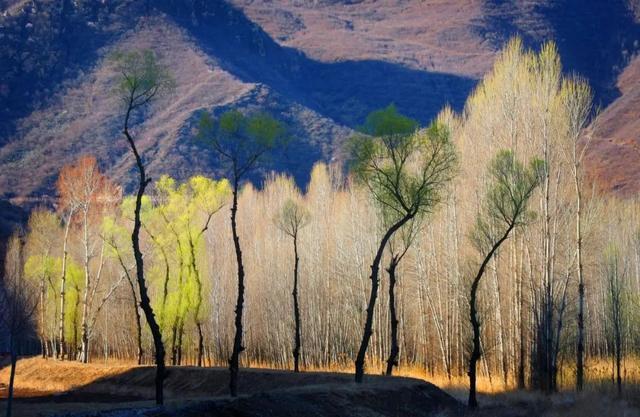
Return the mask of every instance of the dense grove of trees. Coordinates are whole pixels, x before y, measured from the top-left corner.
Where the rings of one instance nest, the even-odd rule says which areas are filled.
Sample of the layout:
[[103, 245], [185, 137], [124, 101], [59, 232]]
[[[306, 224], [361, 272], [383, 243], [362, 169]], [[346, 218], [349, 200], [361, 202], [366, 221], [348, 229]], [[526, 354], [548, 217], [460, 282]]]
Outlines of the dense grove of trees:
[[[107, 356], [152, 363], [156, 343], [140, 316], [141, 290], [145, 289], [171, 365], [221, 365], [256, 364], [297, 369], [357, 367], [357, 376], [408, 366], [453, 377], [478, 374], [506, 384], [552, 391], [561, 383], [582, 385], [582, 381], [559, 380], [565, 368], [589, 381], [589, 371], [575, 371], [576, 365], [597, 358], [616, 358], [618, 378], [626, 356], [637, 353], [640, 337], [640, 209], [636, 202], [598, 194], [584, 177], [582, 158], [594, 117], [589, 86], [577, 77], [563, 77], [556, 48], [548, 43], [537, 53], [525, 51], [517, 39], [508, 45], [468, 101], [462, 115], [445, 108], [430, 128], [422, 129], [390, 107], [373, 114], [349, 149], [353, 160], [347, 168], [317, 164], [303, 193], [288, 176], [270, 175], [259, 189], [241, 179], [283, 130], [267, 116], [229, 113], [218, 121], [204, 117], [200, 135], [229, 163], [229, 180], [194, 176], [183, 183], [166, 176], [156, 179], [145, 194], [121, 197], [118, 189], [97, 168], [94, 160], [85, 157], [61, 172], [58, 210], [36, 209], [30, 218], [24, 246], [24, 276], [38, 288], [38, 311], [34, 316], [44, 355], [81, 360]], [[132, 250], [130, 232], [139, 220], [139, 255]], [[144, 258], [144, 284], [136, 285], [137, 255]], [[222, 139], [238, 145], [229, 151]]]

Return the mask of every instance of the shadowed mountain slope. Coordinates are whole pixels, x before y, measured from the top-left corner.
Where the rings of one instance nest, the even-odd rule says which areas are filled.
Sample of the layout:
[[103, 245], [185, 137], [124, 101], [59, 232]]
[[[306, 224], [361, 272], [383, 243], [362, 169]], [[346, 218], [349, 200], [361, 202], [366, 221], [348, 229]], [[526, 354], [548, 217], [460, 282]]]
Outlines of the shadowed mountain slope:
[[[156, 106], [145, 121], [135, 127], [145, 160], [149, 161], [152, 176], [168, 173], [181, 179], [196, 173], [219, 174], [214, 156], [195, 141], [193, 127], [201, 110], [221, 111], [228, 108], [263, 108], [286, 121], [297, 140], [289, 149], [280, 151], [265, 169], [289, 172], [303, 185], [314, 161], [339, 159], [342, 142], [371, 110], [394, 102], [400, 111], [427, 123], [447, 103], [459, 110], [476, 80], [490, 68], [495, 53], [512, 34], [521, 34], [532, 47], [549, 38], [557, 41], [567, 70], [582, 73], [595, 86], [600, 102], [608, 104], [621, 94], [615, 80], [638, 47], [638, 26], [625, 0], [604, 3], [596, 0], [534, 0], [527, 2], [508, 0], [411, 1], [407, 0], [358, 1], [224, 0], [123, 0], [106, 2], [40, 1], [5, 1], [0, 19], [0, 81], [0, 189], [2, 197], [27, 205], [49, 195], [59, 168], [85, 153], [95, 154], [104, 168], [127, 188], [133, 164], [120, 133], [121, 111], [109, 93], [114, 81], [106, 60], [112, 50], [145, 47], [156, 49], [177, 77], [176, 94]], [[628, 98], [616, 105], [633, 113]], [[636, 141], [638, 132], [632, 125], [628, 131]], [[600, 156], [594, 151], [591, 155], [597, 167]], [[610, 176], [602, 182], [616, 187]]]
[[[182, 15], [179, 8], [172, 16], [158, 11], [139, 17], [132, 28], [112, 35], [115, 40], [95, 53], [95, 63], [87, 57], [84, 69], [49, 98], [44, 106], [25, 102], [23, 111], [31, 106], [30, 116], [14, 120], [13, 132], [0, 152], [0, 184], [5, 196], [36, 196], [49, 192], [59, 168], [84, 153], [92, 153], [120, 180], [127, 186], [127, 174], [133, 166], [119, 132], [120, 112], [114, 99], [108, 94], [113, 82], [105, 58], [113, 50], [145, 46], [157, 50], [176, 76], [178, 88], [174, 96], [159, 104], [148, 120], [136, 129], [143, 134], [140, 141], [144, 156], [150, 163], [152, 175], [167, 173], [183, 178], [198, 172], [211, 174], [216, 172], [212, 155], [193, 140], [193, 127], [199, 111], [232, 107], [263, 107], [287, 122], [298, 141], [294, 144], [296, 159], [278, 154], [267, 168], [288, 171], [303, 185], [314, 161], [333, 159], [340, 143], [368, 112], [393, 102], [403, 111], [426, 123], [448, 102], [459, 109], [475, 81], [466, 77], [407, 68], [394, 63], [373, 60], [326, 63], [314, 60], [294, 49], [281, 46], [235, 8], [223, 2], [212, 2], [196, 17]], [[144, 9], [132, 2], [126, 6], [136, 11]], [[33, 97], [40, 96], [34, 87]], [[13, 95], [6, 100], [17, 100]]]

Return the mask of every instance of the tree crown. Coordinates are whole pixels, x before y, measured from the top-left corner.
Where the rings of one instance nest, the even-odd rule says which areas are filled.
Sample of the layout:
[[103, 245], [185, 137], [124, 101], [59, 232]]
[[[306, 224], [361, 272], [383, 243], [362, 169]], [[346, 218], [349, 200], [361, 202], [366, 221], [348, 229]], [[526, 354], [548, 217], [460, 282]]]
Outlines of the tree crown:
[[297, 237], [299, 230], [308, 224], [310, 219], [310, 215], [307, 209], [301, 204], [290, 198], [284, 204], [280, 210], [274, 218], [275, 225], [284, 233], [292, 237]]
[[373, 113], [368, 118], [362, 133], [355, 135], [349, 142], [349, 167], [356, 181], [367, 187], [388, 221], [406, 216], [412, 217], [421, 214], [429, 213], [440, 202], [443, 191], [455, 175], [457, 166], [457, 157], [454, 145], [450, 141], [448, 129], [443, 125], [436, 122], [426, 129], [416, 130], [418, 123], [399, 114], [395, 107], [391, 106]]
[[208, 113], [203, 113], [199, 122], [197, 138], [213, 150], [225, 165], [230, 175], [237, 180], [243, 177], [263, 161], [269, 152], [288, 143], [290, 139], [283, 124], [268, 114], [261, 112], [246, 115], [237, 110], [231, 110], [221, 114], [216, 120]]
[[514, 228], [524, 225], [535, 216], [533, 212], [527, 210], [527, 204], [544, 175], [545, 165], [543, 161], [537, 158], [532, 158], [527, 167], [517, 159], [511, 150], [501, 150], [492, 160], [489, 169], [490, 181], [481, 211], [478, 215], [472, 237], [473, 244], [482, 252], [489, 248], [504, 235]]
[[123, 103], [129, 112], [144, 106], [160, 96], [170, 93], [175, 87], [175, 81], [168, 69], [160, 63], [157, 56], [151, 49], [127, 51], [117, 51], [110, 57], [114, 71], [119, 74], [114, 93]]

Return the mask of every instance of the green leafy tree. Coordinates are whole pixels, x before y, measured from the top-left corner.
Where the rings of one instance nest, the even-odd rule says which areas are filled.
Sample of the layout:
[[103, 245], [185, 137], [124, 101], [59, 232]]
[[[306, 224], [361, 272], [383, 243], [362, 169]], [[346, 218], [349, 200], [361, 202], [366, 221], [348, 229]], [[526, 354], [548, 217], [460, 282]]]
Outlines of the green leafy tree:
[[175, 293], [177, 297], [169, 303], [173, 315], [172, 340], [173, 361], [176, 365], [180, 363], [183, 330], [186, 317], [192, 312], [198, 334], [197, 366], [201, 366], [204, 352], [203, 317], [203, 290], [204, 286], [197, 260], [204, 234], [208, 229], [212, 218], [226, 203], [230, 194], [230, 188], [227, 180], [216, 181], [202, 176], [195, 176], [179, 186], [171, 177], [163, 176], [157, 184], [159, 204], [157, 210], [175, 240], [178, 260], [178, 289]]
[[161, 219], [163, 229], [158, 235], [167, 237], [171, 243], [170, 247], [175, 251], [173, 270], [176, 276], [174, 289], [167, 296], [164, 300], [163, 309], [163, 319], [169, 327], [171, 334], [171, 365], [179, 365], [181, 361], [184, 329], [187, 314], [191, 305], [188, 301], [189, 259], [185, 239], [185, 231], [188, 219], [188, 203], [184, 194], [179, 191], [175, 180], [169, 176], [163, 175], [156, 184], [155, 205], [151, 213]]
[[230, 379], [229, 386], [231, 396], [237, 396], [238, 388], [239, 356], [246, 349], [243, 345], [243, 310], [245, 286], [245, 273], [239, 236], [237, 230], [237, 217], [239, 188], [241, 184], [253, 170], [261, 164], [271, 151], [285, 144], [289, 140], [284, 125], [267, 114], [261, 113], [245, 115], [238, 111], [234, 110], [223, 113], [216, 121], [206, 112], [201, 118], [199, 126], [198, 138], [215, 152], [224, 166], [231, 183], [232, 196], [231, 217], [231, 228], [237, 265], [238, 291], [235, 312], [235, 332], [232, 352], [229, 361]]
[[202, 326], [203, 294], [203, 281], [197, 263], [197, 250], [201, 245], [204, 234], [208, 229], [212, 218], [226, 203], [230, 194], [229, 182], [225, 180], [217, 181], [201, 176], [196, 176], [189, 179], [187, 183], [180, 187], [181, 191], [189, 197], [189, 203], [186, 211], [187, 217], [187, 237], [189, 249], [190, 271], [196, 286], [195, 302], [193, 314], [198, 334], [197, 366], [202, 366], [204, 347], [204, 342]]
[[117, 260], [118, 265], [122, 270], [122, 275], [126, 280], [131, 296], [132, 309], [134, 313], [136, 329], [137, 355], [137, 362], [140, 366], [143, 362], [144, 352], [142, 342], [142, 333], [141, 316], [139, 310], [139, 297], [136, 291], [134, 279], [131, 274], [132, 267], [127, 265], [131, 263], [127, 260], [133, 256], [130, 252], [126, 250], [126, 237], [128, 230], [124, 225], [119, 222], [121, 213], [116, 212], [115, 216], [107, 216], [103, 219], [102, 228], [102, 236], [109, 249], [105, 252], [107, 257]]
[[371, 266], [371, 290], [369, 298], [363, 336], [355, 362], [355, 382], [363, 382], [366, 353], [373, 329], [373, 319], [379, 284], [379, 269], [384, 250], [391, 237], [408, 222], [415, 218], [432, 212], [441, 200], [442, 193], [455, 174], [457, 161], [455, 149], [449, 138], [448, 130], [443, 126], [436, 123], [423, 130], [417, 130], [417, 122], [399, 114], [394, 106], [390, 106], [385, 109], [373, 112], [367, 118], [361, 134], [354, 136], [350, 142], [350, 167], [355, 179], [367, 188], [382, 212], [388, 225], [380, 241]]
[[151, 180], [147, 175], [144, 163], [129, 128], [132, 114], [144, 108], [159, 97], [171, 91], [174, 85], [173, 78], [167, 69], [159, 63], [154, 53], [148, 50], [115, 53], [113, 57], [114, 70], [118, 75], [117, 86], [115, 93], [124, 105], [124, 112], [123, 133], [134, 157], [139, 176], [134, 213], [134, 223], [131, 237], [136, 267], [136, 276], [138, 284], [141, 304], [154, 341], [156, 365], [156, 404], [163, 404], [163, 385], [165, 370], [165, 352], [161, 332], [153, 311], [147, 290], [144, 272], [143, 256], [140, 248], [139, 237], [141, 226], [140, 214], [142, 201], [145, 191]]
[[55, 276], [55, 259], [52, 255], [52, 250], [55, 246], [59, 229], [59, 220], [53, 212], [43, 209], [36, 209], [30, 214], [28, 225], [28, 234], [26, 240], [26, 250], [29, 256], [25, 265], [25, 273], [27, 277], [37, 281], [39, 289], [39, 335], [41, 343], [41, 353], [44, 358], [52, 355], [55, 344], [52, 339], [48, 340], [46, 330], [47, 326], [46, 321], [49, 311], [51, 300], [50, 294], [55, 294], [56, 290], [54, 286]]
[[533, 159], [527, 168], [517, 160], [512, 151], [505, 150], [498, 153], [496, 157], [492, 160], [489, 169], [490, 183], [480, 212], [477, 217], [475, 226], [471, 234], [471, 241], [483, 259], [471, 284], [469, 301], [470, 305], [470, 317], [473, 333], [473, 342], [468, 371], [470, 386], [468, 404], [470, 408], [477, 408], [478, 404], [476, 394], [476, 365], [481, 356], [480, 343], [480, 323], [477, 311], [477, 297], [478, 287], [488, 264], [503, 243], [507, 240], [514, 229], [525, 224], [531, 215], [527, 208], [529, 200], [538, 186], [544, 171], [544, 163], [538, 159]]

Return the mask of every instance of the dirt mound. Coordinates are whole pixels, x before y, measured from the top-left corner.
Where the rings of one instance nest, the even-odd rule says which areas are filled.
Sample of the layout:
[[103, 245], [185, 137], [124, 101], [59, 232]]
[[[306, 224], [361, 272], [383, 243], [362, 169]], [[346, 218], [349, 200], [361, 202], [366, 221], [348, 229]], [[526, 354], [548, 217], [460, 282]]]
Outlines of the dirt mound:
[[[317, 372], [294, 373], [289, 371], [262, 369], [243, 369], [240, 374], [239, 387], [241, 396], [235, 399], [228, 397], [228, 369], [221, 368], [169, 367], [165, 387], [166, 408], [158, 409], [153, 407], [155, 367], [124, 364], [85, 364], [32, 358], [19, 361], [16, 376], [16, 415], [23, 416], [125, 417], [136, 416], [174, 417], [217, 416], [340, 416], [348, 410], [350, 416], [432, 416], [445, 410], [456, 411], [461, 406], [456, 400], [432, 384], [418, 379], [369, 375], [364, 384], [354, 384], [352, 374]], [[0, 383], [8, 382], [9, 368], [0, 369]], [[0, 412], [3, 405], [0, 394]]]
[[[371, 416], [434, 416], [457, 415], [462, 409], [462, 405], [450, 396], [431, 384], [425, 382], [403, 378], [379, 378], [372, 382], [361, 385], [352, 382], [339, 384], [323, 384], [263, 392], [234, 399], [223, 398], [196, 402], [187, 405], [170, 407], [165, 409], [156, 408], [123, 410], [69, 415], [67, 417], [131, 417], [135, 416], [174, 417], [226, 417], [307, 416], [344, 416], [347, 409], [350, 416], [364, 417]], [[280, 373], [281, 377], [288, 377], [291, 373]]]

